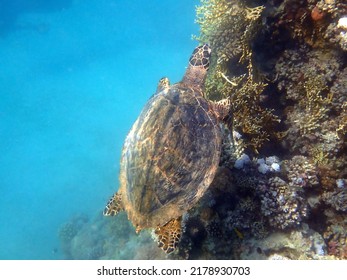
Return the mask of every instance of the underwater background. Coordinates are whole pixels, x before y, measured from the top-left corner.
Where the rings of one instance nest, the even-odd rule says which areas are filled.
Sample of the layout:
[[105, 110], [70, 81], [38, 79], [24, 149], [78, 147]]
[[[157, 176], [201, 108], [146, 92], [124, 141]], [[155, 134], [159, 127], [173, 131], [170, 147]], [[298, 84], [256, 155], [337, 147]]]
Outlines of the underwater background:
[[119, 158], [125, 136], [147, 100], [155, 91], [160, 78], [167, 76], [174, 82], [179, 81], [183, 74], [189, 57], [196, 44], [190, 37], [198, 32], [198, 26], [194, 24], [195, 12], [194, 7], [199, 2], [179, 0], [155, 1], [99, 0], [49, 0], [0, 0], [0, 146], [1, 150], [0, 163], [0, 259], [64, 259], [58, 236], [60, 226], [76, 214], [91, 216], [101, 213], [107, 201], [118, 186]]

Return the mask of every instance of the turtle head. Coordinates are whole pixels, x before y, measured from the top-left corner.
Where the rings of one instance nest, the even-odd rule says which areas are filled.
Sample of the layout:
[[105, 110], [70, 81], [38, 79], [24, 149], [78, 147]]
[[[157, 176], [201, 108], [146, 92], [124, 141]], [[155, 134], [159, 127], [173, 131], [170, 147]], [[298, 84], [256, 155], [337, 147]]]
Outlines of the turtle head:
[[189, 60], [189, 65], [195, 67], [202, 67], [206, 70], [208, 70], [210, 61], [211, 53], [211, 48], [207, 45], [209, 44], [204, 44], [204, 45], [196, 47], [193, 52]]
[[196, 47], [193, 52], [189, 60], [189, 65], [183, 78], [182, 83], [189, 87], [198, 89], [202, 93], [204, 82], [206, 77], [207, 71], [209, 67], [211, 54], [211, 49], [208, 44], [204, 44], [204, 45]]

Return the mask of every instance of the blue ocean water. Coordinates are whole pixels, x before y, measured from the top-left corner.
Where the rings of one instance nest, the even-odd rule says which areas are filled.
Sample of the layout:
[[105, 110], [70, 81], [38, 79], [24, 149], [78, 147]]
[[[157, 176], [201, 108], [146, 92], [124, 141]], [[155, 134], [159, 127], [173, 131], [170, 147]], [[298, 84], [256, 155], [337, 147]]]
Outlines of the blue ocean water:
[[158, 79], [167, 75], [173, 83], [179, 81], [183, 74], [189, 57], [196, 44], [190, 36], [198, 33], [198, 26], [194, 24], [195, 7], [200, 1], [172, 0], [161, 1], [119, 0], [0, 0], [0, 173], [0, 259], [58, 259], [62, 257], [59, 251], [58, 227], [76, 213], [92, 215], [101, 210], [118, 185], [119, 158], [124, 138], [147, 100], [155, 90]]

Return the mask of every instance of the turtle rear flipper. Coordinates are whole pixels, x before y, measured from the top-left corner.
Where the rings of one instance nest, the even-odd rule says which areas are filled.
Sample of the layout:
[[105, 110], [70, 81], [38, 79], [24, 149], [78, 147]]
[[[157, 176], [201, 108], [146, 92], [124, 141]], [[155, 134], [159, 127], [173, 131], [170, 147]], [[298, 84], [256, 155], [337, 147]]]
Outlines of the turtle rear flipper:
[[157, 235], [158, 241], [158, 245], [165, 253], [169, 254], [173, 252], [176, 248], [180, 240], [181, 236], [181, 218], [177, 218], [179, 219], [172, 219], [167, 223], [163, 226], [159, 227], [156, 228], [155, 233]]
[[103, 212], [103, 215], [106, 216], [114, 216], [118, 214], [119, 212], [124, 210], [121, 194], [117, 193], [116, 192], [108, 202]]

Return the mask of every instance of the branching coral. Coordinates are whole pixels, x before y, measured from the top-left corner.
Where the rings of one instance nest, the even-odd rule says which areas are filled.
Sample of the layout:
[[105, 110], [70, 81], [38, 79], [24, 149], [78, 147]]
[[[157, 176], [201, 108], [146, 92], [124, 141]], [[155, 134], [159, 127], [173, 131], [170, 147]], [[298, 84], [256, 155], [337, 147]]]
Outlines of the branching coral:
[[305, 81], [303, 85], [304, 90], [303, 91], [304, 96], [299, 102], [299, 107], [302, 109], [300, 119], [307, 121], [303, 122], [298, 122], [299, 128], [302, 133], [305, 134], [309, 133], [317, 129], [322, 121], [326, 120], [329, 109], [328, 105], [330, 105], [332, 98], [332, 94], [328, 92], [327, 96], [323, 96], [324, 90], [328, 89], [327, 88], [321, 75], [309, 76], [309, 74], [304, 77]]
[[244, 1], [234, 0], [202, 0], [200, 5], [197, 9], [197, 22], [201, 27], [201, 32], [197, 40], [201, 42], [209, 42], [213, 51], [213, 61], [211, 65], [208, 77], [205, 84], [207, 97], [211, 99], [231, 98], [231, 109], [233, 116], [234, 129], [246, 137], [242, 144], [244, 148], [250, 147], [255, 151], [265, 143], [272, 135], [274, 126], [277, 124], [278, 120], [271, 110], [264, 108], [260, 105], [261, 95], [267, 85], [261, 81], [256, 81], [255, 77], [257, 71], [253, 61], [252, 48], [252, 41], [260, 28], [261, 24], [260, 17], [264, 7], [260, 6], [250, 8], [245, 6]]
[[195, 38], [200, 42], [204, 43], [208, 42], [213, 50], [212, 65], [206, 83], [206, 91], [209, 98], [215, 98], [228, 97], [236, 86], [243, 80], [243, 76], [234, 75], [229, 79], [229, 73], [237, 69], [231, 69], [229, 63], [230, 60], [240, 59], [248, 68], [251, 72], [252, 66], [252, 58], [251, 41], [255, 35], [259, 25], [259, 18], [264, 7], [260, 6], [253, 8], [247, 8], [242, 1], [236, 0], [201, 0], [201, 5], [197, 7], [197, 17], [196, 21], [201, 27], [200, 36]]
[[[263, 1], [264, 6], [253, 7], [259, 1], [227, 0], [201, 0], [201, 5], [197, 9], [197, 22], [201, 27], [201, 33], [196, 39], [202, 43], [209, 43], [212, 49], [213, 56], [208, 77], [205, 84], [207, 98], [214, 100], [230, 98], [233, 123], [228, 128], [222, 124], [223, 140], [220, 167], [210, 188], [195, 206], [184, 216], [182, 238], [177, 252], [168, 258], [183, 258], [214, 259], [235, 257], [235, 251], [244, 251], [239, 257], [247, 257], [247, 252], [258, 253], [250, 257], [266, 258], [277, 253], [282, 258], [323, 258], [327, 252], [335, 257], [347, 258], [346, 224], [347, 132], [347, 77], [345, 36], [346, 32], [340, 20], [347, 14], [347, 10], [343, 0], [305, 0]], [[113, 221], [98, 220], [84, 226], [76, 232], [67, 224], [60, 234], [73, 258], [166, 258], [150, 239], [149, 233], [143, 232], [136, 238], [124, 213]], [[260, 163], [250, 151], [260, 152], [259, 158], [267, 158]], [[276, 155], [276, 160], [268, 163], [269, 155]], [[271, 170], [272, 164], [278, 165]]]
[[[285, 119], [285, 124], [288, 128], [284, 140], [289, 150], [301, 153], [312, 157], [316, 163], [322, 164], [326, 164], [328, 158], [333, 158], [337, 146], [340, 146], [338, 139], [331, 134], [331, 129], [337, 130], [337, 122], [342, 118], [340, 108], [341, 104], [344, 100], [343, 93], [344, 86], [339, 83], [335, 83], [335, 79], [341, 75], [339, 71], [342, 66], [342, 58], [340, 54], [334, 50], [328, 51], [319, 49], [315, 50], [311, 50], [305, 46], [298, 49], [291, 49], [284, 52], [276, 64], [277, 80], [278, 89], [284, 93], [285, 102], [290, 102], [284, 111]], [[331, 118], [332, 114], [338, 118]], [[334, 87], [330, 87], [333, 83]]]
[[241, 132], [247, 140], [245, 144], [246, 147], [250, 147], [256, 152], [265, 142], [269, 141], [270, 137], [274, 136], [275, 132], [274, 128], [279, 121], [279, 120], [270, 109], [264, 108], [260, 105], [261, 94], [265, 88], [265, 84], [261, 83], [256, 83], [250, 75], [246, 80], [246, 81], [242, 83], [240, 88], [235, 88], [234, 93], [230, 96], [232, 105], [232, 109], [234, 120], [234, 125], [236, 130]]
[[338, 189], [333, 192], [329, 192], [324, 194], [323, 197], [324, 201], [329, 205], [333, 207], [335, 210], [340, 211], [347, 212], [347, 189], [345, 188], [341, 188], [343, 189]]
[[211, 221], [210, 222], [206, 227], [207, 232], [210, 237], [215, 238], [221, 238], [223, 235], [222, 230], [222, 226], [219, 220], [217, 219], [215, 219]]
[[201, 0], [201, 5], [197, 7], [197, 17], [196, 21], [201, 27], [201, 33], [197, 40], [204, 42], [209, 42], [212, 48], [215, 52], [219, 62], [223, 62], [243, 53], [243, 56], [247, 56], [250, 52], [249, 45], [249, 40], [252, 36], [255, 27], [254, 23], [259, 17], [264, 7], [260, 6], [253, 8], [246, 8], [243, 2], [236, 0]]
[[337, 115], [337, 121], [336, 136], [343, 141], [343, 139], [346, 143], [347, 137], [347, 94], [346, 96], [347, 88], [347, 68], [344, 68], [339, 74], [336, 79], [336, 80], [331, 88], [333, 95], [332, 103]]

